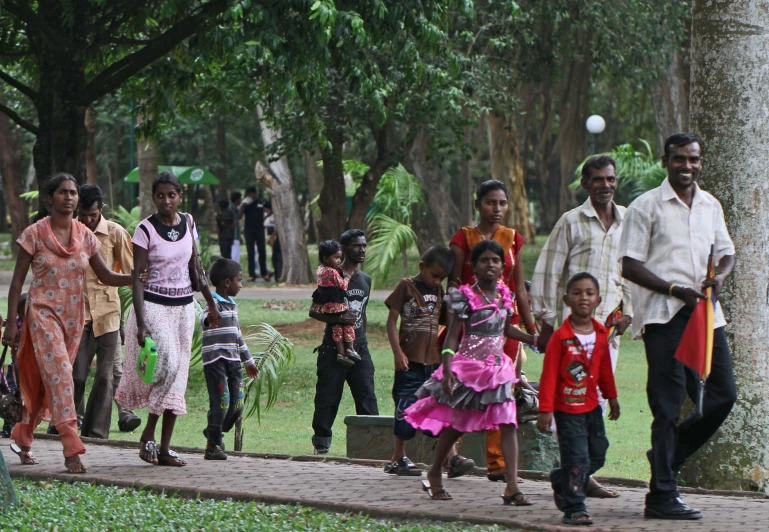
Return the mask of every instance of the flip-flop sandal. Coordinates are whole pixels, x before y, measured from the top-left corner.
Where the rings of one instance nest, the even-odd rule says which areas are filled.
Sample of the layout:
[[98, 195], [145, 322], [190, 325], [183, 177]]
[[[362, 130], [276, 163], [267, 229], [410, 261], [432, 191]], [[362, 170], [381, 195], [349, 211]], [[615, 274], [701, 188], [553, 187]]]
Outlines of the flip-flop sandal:
[[423, 491], [426, 491], [432, 500], [443, 500], [441, 501], [450, 500], [453, 498], [446, 489], [441, 486], [440, 488], [433, 488], [427, 480], [423, 480], [422, 485]]
[[521, 492], [519, 491], [514, 494], [510, 496], [502, 495], [503, 503], [504, 505], [525, 506], [531, 506], [533, 503]]
[[344, 354], [338, 353], [336, 359], [339, 364], [345, 367], [350, 367], [354, 366], [355, 362], [344, 355]]
[[562, 519], [562, 523], [567, 525], [580, 526], [588, 526], [593, 524], [592, 520], [587, 512], [575, 512], [568, 517], [564, 516]]
[[[507, 482], [506, 478], [506, 474], [504, 472], [500, 473], [496, 473], [490, 472], [492, 473], [487, 473], [487, 480], [494, 482]], [[519, 477], [518, 480], [519, 485], [525, 481]]]
[[460, 455], [456, 455], [449, 461], [449, 465], [447, 473], [447, 477], [451, 479], [463, 476], [472, 471], [475, 467], [475, 463], [473, 460]]
[[38, 465], [39, 463], [36, 458], [32, 455], [31, 451], [23, 451], [14, 441], [10, 445], [11, 450], [21, 459], [21, 465]]
[[[158, 453], [158, 465], [162, 466], [179, 467], [187, 466], [187, 462], [179, 458], [179, 456], [174, 450], [169, 450], [168, 453]], [[174, 460], [173, 462], [169, 461], [169, 458]]]
[[617, 498], [621, 495], [617, 492], [609, 489], [603, 486], [598, 486], [591, 489], [585, 491], [586, 497], [605, 499]]
[[[157, 445], [155, 441], [150, 441], [146, 442], [142, 440], [140, 443], [140, 459], [146, 462], [154, 465], [158, 465], [158, 460]], [[144, 453], [148, 453], [151, 458], [147, 458], [141, 454]]]
[[349, 349], [345, 351], [345, 357], [346, 357], [353, 360], [353, 361], [357, 362], [361, 361], [361, 358], [359, 354], [355, 351], [351, 349]]

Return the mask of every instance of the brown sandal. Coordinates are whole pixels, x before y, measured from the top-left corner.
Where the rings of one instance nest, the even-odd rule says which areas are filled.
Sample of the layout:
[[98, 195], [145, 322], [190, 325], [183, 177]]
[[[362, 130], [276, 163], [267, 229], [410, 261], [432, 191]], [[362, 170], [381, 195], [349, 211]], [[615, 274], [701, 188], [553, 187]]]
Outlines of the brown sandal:
[[168, 453], [157, 453], [157, 465], [163, 466], [180, 467], [186, 466], [187, 462], [179, 458], [179, 455], [175, 451], [169, 450]]
[[423, 480], [422, 485], [423, 491], [426, 491], [432, 500], [450, 500], [453, 498], [445, 488], [441, 487], [432, 487], [428, 480]]
[[530, 506], [533, 504], [522, 492], [518, 491], [512, 495], [508, 496], [504, 494], [501, 496], [503, 500], [503, 505], [526, 506]]
[[32, 455], [31, 450], [23, 451], [20, 446], [13, 441], [10, 445], [11, 450], [20, 458], [22, 465], [38, 465], [39, 463], [36, 458]]

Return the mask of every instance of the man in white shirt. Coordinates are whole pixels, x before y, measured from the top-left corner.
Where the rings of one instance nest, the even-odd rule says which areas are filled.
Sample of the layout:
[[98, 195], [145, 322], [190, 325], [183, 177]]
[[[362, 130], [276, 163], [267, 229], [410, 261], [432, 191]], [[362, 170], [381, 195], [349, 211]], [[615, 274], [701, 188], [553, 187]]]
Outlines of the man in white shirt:
[[[673, 358], [694, 307], [703, 296], [704, 289], [711, 285], [717, 296], [734, 266], [734, 246], [727, 230], [721, 205], [713, 196], [699, 188], [696, 182], [702, 168], [701, 142], [695, 135], [679, 133], [667, 138], [662, 164], [669, 172], [661, 186], [642, 195], [631, 204], [626, 213], [620, 254], [625, 278], [631, 282], [634, 306], [633, 333], [635, 338], [643, 337], [648, 365], [647, 397], [654, 419], [652, 426], [652, 449], [646, 453], [651, 465], [650, 491], [646, 497], [645, 517], [682, 520], [703, 518], [701, 512], [684, 504], [677, 489], [677, 475], [685, 461], [713, 435], [729, 413], [736, 399], [736, 390], [729, 349], [723, 328], [726, 323], [720, 305], [716, 306], [712, 370], [707, 382], [703, 404], [703, 417], [697, 420], [693, 413], [679, 425], [680, 414], [686, 393], [694, 400], [698, 384], [698, 376]], [[714, 245], [717, 268], [715, 279], [706, 280], [708, 257]]]
[[[624, 315], [615, 323], [617, 335], [610, 344], [612, 368], [616, 369], [620, 337], [631, 323], [632, 309], [628, 283], [623, 280], [619, 256], [623, 217], [626, 209], [614, 203], [614, 195], [617, 185], [616, 162], [606, 154], [589, 158], [582, 166], [581, 185], [589, 194], [589, 198], [582, 205], [563, 214], [551, 232], [539, 256], [532, 279], [531, 298], [533, 312], [541, 326], [539, 349], [544, 352], [548, 341], [554, 330], [555, 322], [563, 323], [570, 311], [563, 301], [567, 281], [577, 273], [589, 272], [598, 279], [603, 302], [595, 310], [595, 318], [604, 324], [614, 309], [622, 302]], [[588, 497], [611, 498], [617, 497], [618, 493], [601, 486], [592, 477], [585, 492]], [[599, 399], [603, 410], [606, 403], [599, 391]]]

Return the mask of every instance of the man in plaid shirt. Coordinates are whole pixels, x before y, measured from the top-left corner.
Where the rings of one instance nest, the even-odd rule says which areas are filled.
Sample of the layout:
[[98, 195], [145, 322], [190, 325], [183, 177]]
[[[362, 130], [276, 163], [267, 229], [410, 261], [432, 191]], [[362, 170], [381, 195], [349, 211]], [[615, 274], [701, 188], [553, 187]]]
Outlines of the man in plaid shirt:
[[[622, 231], [622, 222], [626, 208], [615, 204], [613, 200], [617, 184], [615, 160], [606, 155], [590, 157], [583, 165], [581, 175], [581, 186], [590, 193], [588, 200], [582, 205], [563, 214], [552, 231], [539, 256], [532, 279], [531, 302], [534, 314], [541, 327], [538, 350], [544, 352], [548, 341], [554, 330], [556, 320], [561, 324], [570, 312], [563, 302], [567, 280], [578, 272], [589, 272], [599, 280], [602, 302], [595, 310], [595, 319], [605, 324], [614, 309], [622, 302], [624, 315], [609, 325], [616, 326], [617, 335], [610, 344], [610, 355], [613, 372], [616, 368], [619, 348], [619, 338], [630, 325], [632, 320], [632, 310], [629, 283], [623, 279], [619, 254]], [[615, 493], [599, 486], [592, 478], [587, 491], [587, 496], [614, 497]], [[604, 411], [606, 401], [599, 395]]]

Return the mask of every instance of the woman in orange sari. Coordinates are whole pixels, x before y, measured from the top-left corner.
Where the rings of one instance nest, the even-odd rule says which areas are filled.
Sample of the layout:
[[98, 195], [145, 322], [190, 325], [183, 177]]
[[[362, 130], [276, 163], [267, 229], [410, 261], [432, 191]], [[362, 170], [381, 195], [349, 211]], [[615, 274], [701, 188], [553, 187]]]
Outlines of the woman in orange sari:
[[85, 320], [83, 294], [86, 269], [90, 266], [101, 282], [113, 286], [128, 286], [131, 282], [131, 275], [119, 275], [109, 270], [98, 252], [101, 243], [87, 227], [72, 217], [78, 201], [78, 188], [74, 177], [68, 174], [58, 174], [52, 178], [47, 187], [50, 215], [26, 228], [18, 240], [20, 247], [9, 292], [9, 311], [17, 308], [25, 278], [31, 264], [34, 277], [28, 292], [26, 313], [21, 332], [15, 320], [8, 320], [2, 339], [3, 345], [12, 345], [21, 340], [17, 356], [19, 383], [23, 404], [23, 420], [16, 424], [11, 436], [14, 441], [11, 447], [25, 466], [38, 463], [31, 453], [34, 430], [42, 419], [50, 416], [51, 424], [59, 431], [67, 470], [71, 473], [83, 473], [87, 470], [78, 456], [86, 451], [77, 433], [77, 421], [73, 390], [72, 364], [76, 357]]
[[[484, 240], [493, 240], [501, 245], [505, 254], [505, 264], [501, 279], [507, 286], [515, 297], [517, 309], [513, 315], [511, 322], [516, 325], [522, 320], [527, 332], [531, 334], [537, 332], [524, 282], [522, 258], [523, 237], [513, 229], [501, 225], [509, 208], [507, 189], [503, 182], [493, 180], [489, 180], [480, 184], [476, 191], [475, 207], [479, 214], [479, 221], [474, 225], [462, 227], [450, 241], [450, 246], [455, 258], [450, 284], [455, 287], [472, 282], [474, 276], [470, 262], [471, 251], [475, 245]], [[501, 448], [501, 433], [497, 431], [487, 431], [487, 468], [489, 481], [506, 481], [505, 472], [505, 464]], [[516, 363], [516, 368], [520, 378], [519, 341], [507, 338], [504, 348], [505, 353]], [[521, 381], [524, 386], [529, 385]]]

